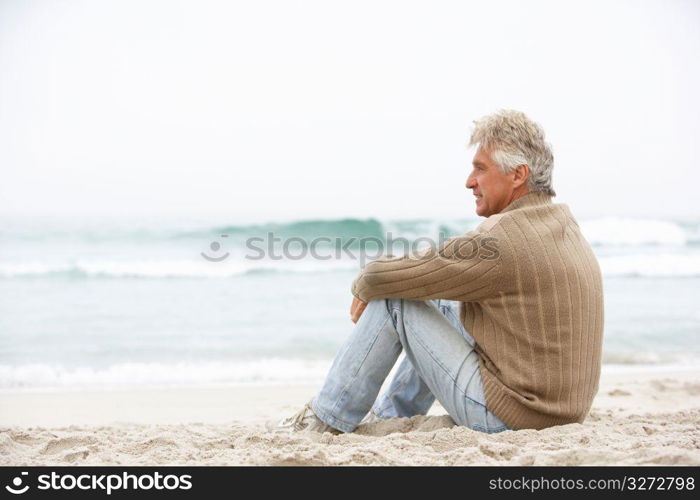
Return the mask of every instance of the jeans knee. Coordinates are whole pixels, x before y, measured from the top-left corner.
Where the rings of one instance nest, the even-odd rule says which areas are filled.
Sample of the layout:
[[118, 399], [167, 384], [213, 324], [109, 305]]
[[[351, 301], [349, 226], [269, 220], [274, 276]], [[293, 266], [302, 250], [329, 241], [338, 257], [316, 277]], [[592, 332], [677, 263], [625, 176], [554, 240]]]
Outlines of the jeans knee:
[[394, 310], [404, 313], [407, 311], [413, 311], [420, 314], [424, 314], [432, 309], [439, 311], [439, 305], [437, 300], [430, 300], [426, 301], [406, 299], [387, 299], [389, 306]]
[[373, 308], [372, 309], [386, 310], [391, 315], [395, 309], [400, 309], [400, 305], [401, 299], [394, 299], [384, 298], [382, 299], [376, 299], [370, 300], [365, 309]]
[[375, 309], [380, 310], [385, 309], [390, 310], [388, 303], [390, 299], [371, 299], [367, 304], [365, 310]]

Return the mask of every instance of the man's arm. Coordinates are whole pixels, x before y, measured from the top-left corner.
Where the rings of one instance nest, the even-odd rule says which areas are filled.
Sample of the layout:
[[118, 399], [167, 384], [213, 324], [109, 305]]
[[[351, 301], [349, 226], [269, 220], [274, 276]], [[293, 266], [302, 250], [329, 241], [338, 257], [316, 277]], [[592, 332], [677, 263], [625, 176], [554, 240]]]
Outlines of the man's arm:
[[449, 300], [472, 301], [489, 295], [493, 291], [499, 272], [500, 254], [498, 238], [484, 228], [493, 226], [493, 223], [461, 236], [450, 239], [439, 248], [420, 255], [410, 255], [397, 259], [380, 259], [369, 263], [358, 277], [353, 281], [352, 292], [354, 297], [365, 303], [378, 298], [399, 298], [417, 300], [445, 299]]

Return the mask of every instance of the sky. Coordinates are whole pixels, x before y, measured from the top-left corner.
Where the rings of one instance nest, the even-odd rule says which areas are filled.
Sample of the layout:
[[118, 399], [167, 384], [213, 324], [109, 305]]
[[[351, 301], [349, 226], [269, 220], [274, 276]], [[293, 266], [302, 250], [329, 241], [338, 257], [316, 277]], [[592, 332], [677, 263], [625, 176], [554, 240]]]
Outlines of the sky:
[[74, 1], [0, 0], [0, 216], [49, 214], [69, 218], [79, 216], [213, 215], [239, 220], [359, 217], [397, 218], [474, 216], [474, 200], [464, 186], [474, 151], [465, 147], [473, 120], [502, 108], [520, 109], [543, 126], [554, 151], [556, 202], [567, 203], [576, 216], [699, 217], [700, 169], [700, 2], [694, 0], [550, 2], [267, 1], [245, 2], [178, 1]]

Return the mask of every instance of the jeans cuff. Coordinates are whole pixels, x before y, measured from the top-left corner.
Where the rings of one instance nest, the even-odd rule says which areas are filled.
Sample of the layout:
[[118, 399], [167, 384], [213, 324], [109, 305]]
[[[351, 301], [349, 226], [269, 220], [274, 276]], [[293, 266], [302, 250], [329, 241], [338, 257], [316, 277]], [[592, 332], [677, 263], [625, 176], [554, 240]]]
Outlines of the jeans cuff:
[[319, 409], [316, 404], [315, 398], [311, 403], [311, 408], [318, 418], [326, 424], [340, 431], [348, 433], [354, 431], [357, 427], [357, 425], [353, 425], [343, 421]]

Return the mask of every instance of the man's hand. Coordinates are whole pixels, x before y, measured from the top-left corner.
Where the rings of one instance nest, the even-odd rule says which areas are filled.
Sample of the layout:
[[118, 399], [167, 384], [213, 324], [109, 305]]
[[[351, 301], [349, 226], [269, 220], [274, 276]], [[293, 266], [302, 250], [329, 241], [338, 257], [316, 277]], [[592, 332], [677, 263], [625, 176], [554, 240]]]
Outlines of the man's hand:
[[350, 310], [351, 319], [353, 323], [357, 322], [368, 304], [355, 297], [353, 297], [353, 301]]

